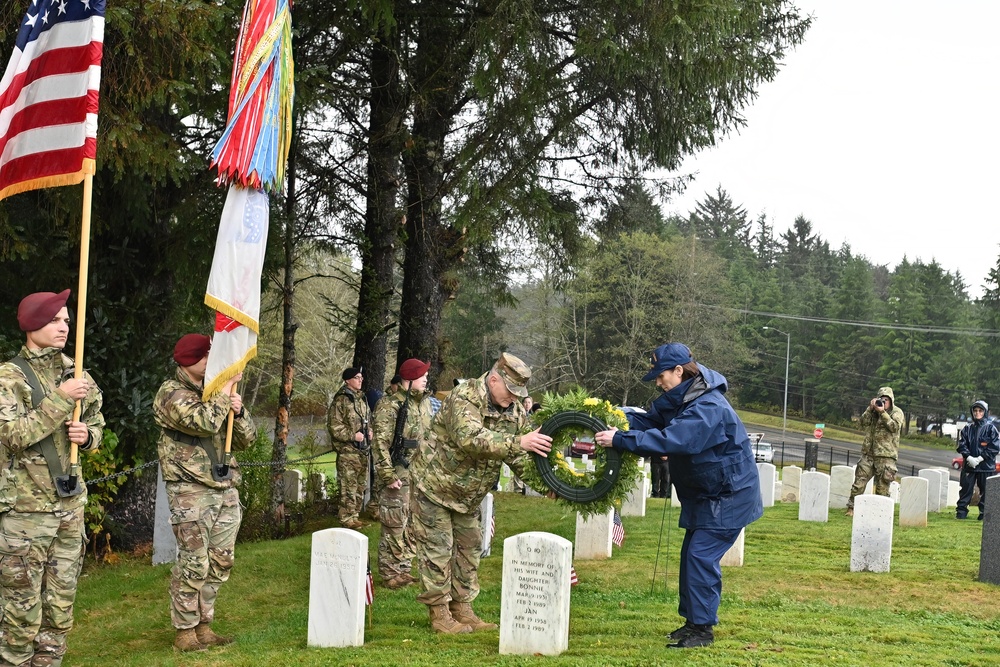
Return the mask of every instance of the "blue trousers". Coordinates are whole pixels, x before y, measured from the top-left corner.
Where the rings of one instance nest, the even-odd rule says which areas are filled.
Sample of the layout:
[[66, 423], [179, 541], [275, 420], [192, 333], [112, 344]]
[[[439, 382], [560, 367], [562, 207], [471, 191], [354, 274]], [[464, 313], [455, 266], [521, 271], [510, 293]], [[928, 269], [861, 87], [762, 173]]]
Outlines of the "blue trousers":
[[682, 543], [679, 574], [679, 615], [691, 623], [701, 625], [718, 625], [717, 613], [721, 598], [722, 586], [721, 559], [738, 538], [741, 528], [728, 530], [687, 529]]

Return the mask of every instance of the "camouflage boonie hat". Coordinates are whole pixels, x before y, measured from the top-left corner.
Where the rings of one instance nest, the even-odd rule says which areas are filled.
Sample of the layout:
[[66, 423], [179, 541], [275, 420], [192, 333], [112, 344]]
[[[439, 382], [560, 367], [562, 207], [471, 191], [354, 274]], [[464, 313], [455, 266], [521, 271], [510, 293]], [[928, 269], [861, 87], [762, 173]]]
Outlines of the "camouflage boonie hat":
[[510, 393], [523, 399], [529, 395], [527, 390], [526, 385], [531, 375], [531, 370], [521, 359], [508, 353], [502, 353], [495, 365], [494, 369], [503, 380]]

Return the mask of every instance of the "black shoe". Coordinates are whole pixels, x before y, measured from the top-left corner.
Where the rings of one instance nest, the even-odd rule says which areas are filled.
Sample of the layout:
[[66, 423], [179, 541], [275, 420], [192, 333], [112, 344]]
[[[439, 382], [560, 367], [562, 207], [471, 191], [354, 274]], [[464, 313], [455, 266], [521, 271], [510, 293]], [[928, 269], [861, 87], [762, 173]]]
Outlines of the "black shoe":
[[685, 624], [668, 634], [668, 638], [675, 641], [682, 639], [692, 632], [693, 632], [695, 626], [689, 622], [685, 622]]
[[667, 648], [691, 648], [711, 646], [714, 642], [714, 633], [711, 625], [693, 625], [691, 631], [674, 644], [668, 644]]
[[977, 520], [982, 521], [984, 518], [984, 513], [982, 512], [977, 516]]
[[956, 514], [956, 519], [961, 519], [959, 520], [965, 519], [967, 518], [967, 514], [959, 513]]

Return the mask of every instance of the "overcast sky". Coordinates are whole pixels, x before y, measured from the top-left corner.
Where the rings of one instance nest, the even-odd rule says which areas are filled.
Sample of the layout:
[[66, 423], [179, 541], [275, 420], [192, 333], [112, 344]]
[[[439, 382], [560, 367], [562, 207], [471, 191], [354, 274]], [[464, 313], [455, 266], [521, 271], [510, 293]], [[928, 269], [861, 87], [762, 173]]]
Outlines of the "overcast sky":
[[667, 204], [666, 210], [684, 214], [719, 184], [754, 218], [764, 211], [779, 234], [789, 228], [797, 215], [802, 214], [834, 249], [847, 242], [855, 253], [892, 268], [904, 257], [938, 261], [947, 271], [960, 271], [972, 296], [981, 296], [984, 280], [1000, 254], [1000, 227], [998, 198], [1000, 174], [1000, 93], [1000, 0], [797, 0], [796, 5], [815, 20], [802, 45], [789, 55], [775, 81], [761, 87], [758, 99], [746, 112], [747, 127], [723, 139], [717, 147], [685, 161], [682, 172], [699, 172], [685, 193]]

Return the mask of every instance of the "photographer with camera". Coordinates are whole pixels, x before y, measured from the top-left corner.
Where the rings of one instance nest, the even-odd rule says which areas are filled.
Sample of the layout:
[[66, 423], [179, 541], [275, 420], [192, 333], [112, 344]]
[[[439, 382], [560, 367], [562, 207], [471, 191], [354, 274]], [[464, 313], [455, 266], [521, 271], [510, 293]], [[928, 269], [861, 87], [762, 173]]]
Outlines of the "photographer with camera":
[[431, 420], [431, 408], [429, 399], [425, 393], [430, 363], [411, 358], [404, 361], [399, 370], [397, 389], [380, 400], [375, 408], [373, 450], [376, 474], [382, 488], [379, 498], [379, 514], [381, 521], [381, 533], [378, 548], [378, 569], [383, 585], [390, 589], [399, 589], [417, 581], [411, 574], [412, 560], [415, 554], [409, 529], [410, 466], [428, 436]]
[[368, 485], [370, 447], [372, 434], [371, 426], [371, 412], [361, 388], [363, 377], [361, 369], [350, 367], [341, 374], [345, 384], [337, 391], [329, 408], [327, 426], [331, 445], [337, 452], [336, 466], [339, 491], [339, 502], [338, 517], [345, 528], [357, 529], [367, 525], [360, 520], [359, 515], [363, 508], [364, 495]]
[[856, 467], [855, 478], [850, 494], [846, 515], [854, 516], [854, 499], [856, 495], [863, 493], [868, 481], [875, 477], [874, 490], [876, 495], [889, 496], [889, 485], [896, 477], [900, 434], [903, 427], [905, 417], [903, 411], [895, 406], [893, 390], [889, 387], [879, 388], [878, 396], [872, 399], [860, 419], [860, 426], [865, 433], [861, 457]]

